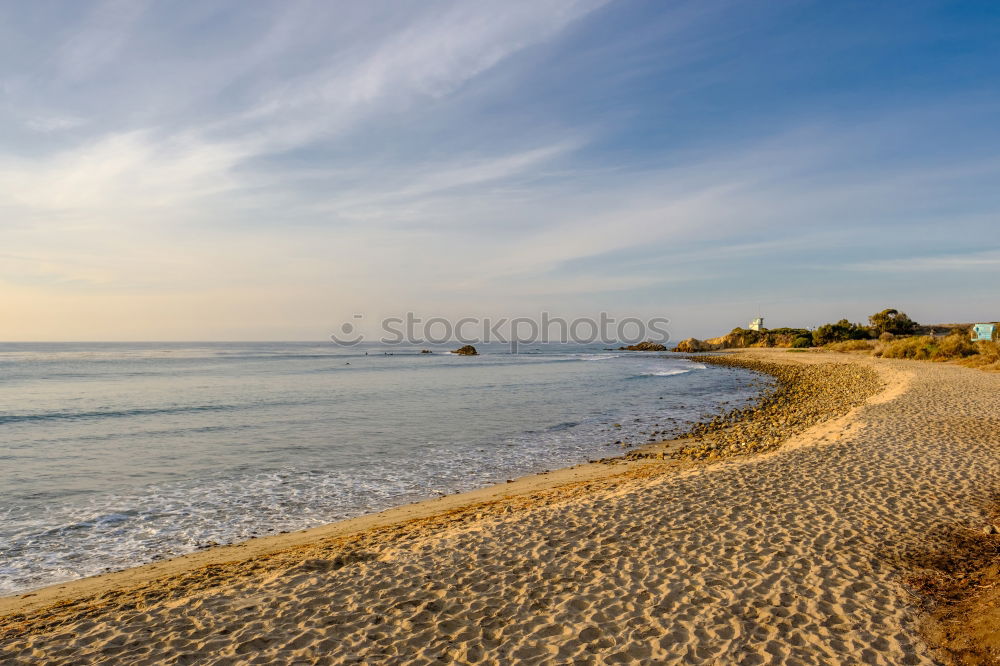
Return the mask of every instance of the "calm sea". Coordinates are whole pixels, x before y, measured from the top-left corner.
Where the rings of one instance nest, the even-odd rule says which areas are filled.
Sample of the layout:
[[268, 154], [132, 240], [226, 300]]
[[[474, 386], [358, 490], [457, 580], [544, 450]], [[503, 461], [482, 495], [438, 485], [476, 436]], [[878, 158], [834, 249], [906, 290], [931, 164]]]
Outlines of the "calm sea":
[[209, 543], [228, 543], [256, 536], [308, 527], [442, 494], [468, 490], [519, 475], [621, 453], [614, 440], [643, 444], [654, 430], [672, 434], [706, 413], [751, 400], [768, 380], [741, 370], [721, 368], [657, 354], [610, 352], [599, 347], [540, 346], [513, 356], [502, 346], [480, 346], [481, 357], [457, 357], [438, 347], [431, 355], [414, 349], [299, 343], [155, 343], [0, 344], [0, 595], [190, 552]]

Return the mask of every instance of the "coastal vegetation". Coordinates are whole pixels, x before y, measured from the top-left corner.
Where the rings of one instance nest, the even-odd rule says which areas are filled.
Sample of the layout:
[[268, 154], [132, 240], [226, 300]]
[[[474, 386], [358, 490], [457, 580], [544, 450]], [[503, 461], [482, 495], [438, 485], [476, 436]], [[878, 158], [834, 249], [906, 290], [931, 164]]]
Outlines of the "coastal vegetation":
[[829, 343], [823, 346], [828, 350], [841, 352], [864, 351], [873, 350], [878, 342], [865, 339], [859, 339], [857, 340], [850, 340], [839, 342], [835, 342]]
[[896, 339], [881, 343], [873, 350], [873, 355], [888, 358], [910, 358], [920, 360], [949, 360], [957, 358], [963, 358], [979, 353], [976, 344], [970, 341], [967, 335], [953, 333], [945, 337], [923, 336], [912, 336]]
[[702, 341], [692, 337], [679, 343], [674, 351], [691, 353], [736, 348], [759, 347], [819, 348], [839, 352], [867, 353], [877, 357], [936, 361], [943, 362], [953, 361], [971, 367], [1000, 371], [1000, 344], [996, 341], [972, 341], [970, 325], [964, 324], [920, 325], [905, 313], [891, 307], [870, 315], [867, 324], [852, 322], [845, 318], [810, 329], [800, 328], [786, 328], [751, 330], [737, 327], [726, 335]]
[[912, 335], [916, 330], [917, 324], [905, 314], [895, 309], [890, 308], [874, 314], [869, 317], [870, 330], [872, 334], [882, 335], [886, 333], [893, 335]]
[[[835, 323], [830, 323], [819, 326], [812, 333], [813, 346], [822, 346], [847, 342], [877, 339], [884, 341], [895, 337], [912, 335], [918, 332], [919, 325], [911, 319], [904, 313], [892, 308], [887, 308], [868, 317], [869, 322], [867, 326], [859, 323], [853, 323], [846, 319], [842, 319]], [[864, 349], [865, 345], [853, 345], [858, 349]]]
[[867, 352], [876, 357], [936, 361], [937, 362], [953, 362], [970, 367], [993, 371], [1000, 371], [1000, 345], [995, 341], [971, 341], [968, 331], [959, 329], [944, 336], [916, 335], [901, 337], [883, 336], [878, 340], [857, 340], [824, 345], [825, 349], [841, 352]]
[[851, 323], [846, 319], [842, 319], [835, 323], [830, 323], [819, 326], [811, 333], [814, 346], [857, 340], [864, 340], [873, 337], [873, 329], [856, 323]]

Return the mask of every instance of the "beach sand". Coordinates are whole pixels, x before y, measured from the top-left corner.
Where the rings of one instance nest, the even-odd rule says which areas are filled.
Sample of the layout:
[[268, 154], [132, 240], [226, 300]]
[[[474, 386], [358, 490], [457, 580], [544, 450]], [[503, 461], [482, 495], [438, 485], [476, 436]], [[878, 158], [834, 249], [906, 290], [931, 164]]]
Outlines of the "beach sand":
[[0, 662], [64, 664], [415, 663], [938, 664], [921, 637], [921, 599], [905, 586], [914, 553], [941, 545], [956, 524], [978, 529], [1000, 483], [1000, 376], [950, 365], [876, 359], [826, 353], [752, 350], [740, 355], [787, 364], [853, 364], [876, 371], [887, 387], [847, 414], [833, 414], [768, 453], [704, 462], [651, 458], [574, 468], [304, 532], [264, 539], [42, 590], [33, 595], [0, 600]]

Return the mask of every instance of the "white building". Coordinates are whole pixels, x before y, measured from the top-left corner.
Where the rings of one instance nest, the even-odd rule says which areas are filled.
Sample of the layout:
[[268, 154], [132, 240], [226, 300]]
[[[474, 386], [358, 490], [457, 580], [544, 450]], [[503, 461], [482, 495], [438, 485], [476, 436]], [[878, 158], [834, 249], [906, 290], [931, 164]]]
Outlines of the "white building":
[[749, 323], [748, 328], [754, 331], [761, 331], [764, 327], [764, 321], [763, 317], [759, 317], [754, 319]]

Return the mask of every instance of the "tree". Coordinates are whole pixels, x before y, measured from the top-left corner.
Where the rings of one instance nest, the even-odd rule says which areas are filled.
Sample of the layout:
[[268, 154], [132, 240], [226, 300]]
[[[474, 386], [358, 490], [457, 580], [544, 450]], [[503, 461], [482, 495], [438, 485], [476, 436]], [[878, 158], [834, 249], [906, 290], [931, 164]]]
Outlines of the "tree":
[[892, 308], [890, 308], [869, 316], [869, 323], [877, 336], [887, 332], [896, 335], [908, 335], [913, 334], [917, 326], [916, 322], [912, 320], [904, 313]]

